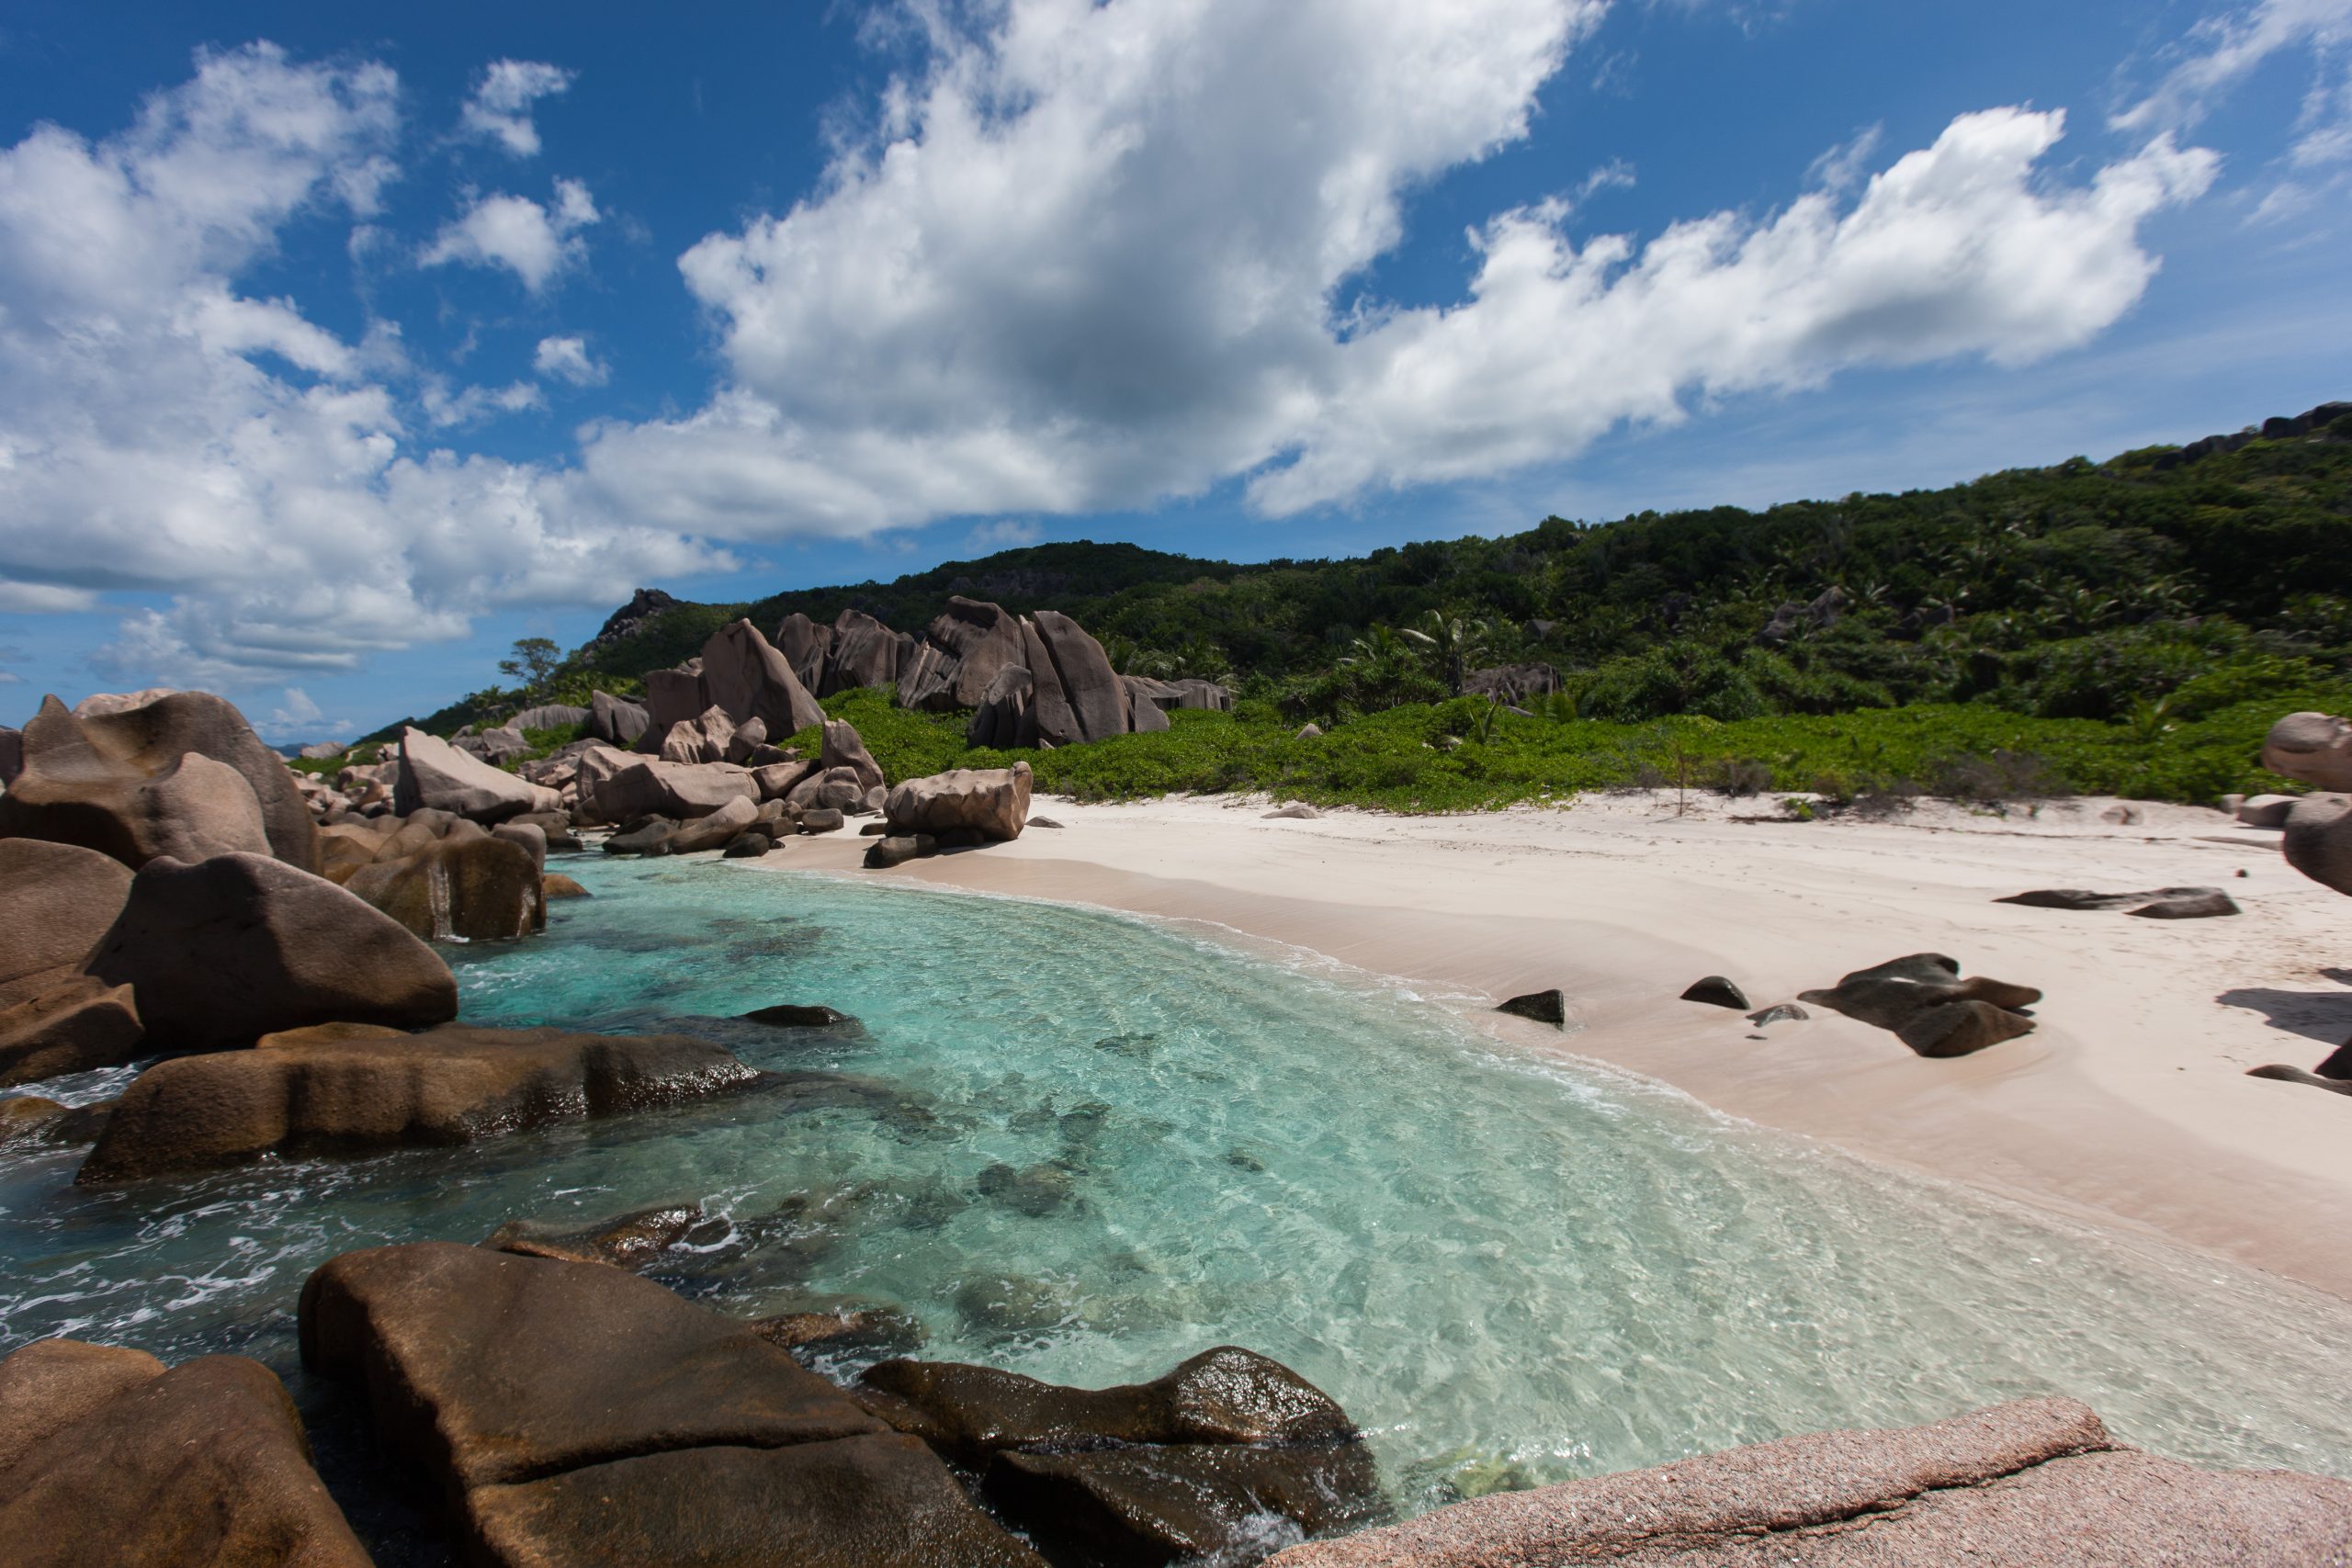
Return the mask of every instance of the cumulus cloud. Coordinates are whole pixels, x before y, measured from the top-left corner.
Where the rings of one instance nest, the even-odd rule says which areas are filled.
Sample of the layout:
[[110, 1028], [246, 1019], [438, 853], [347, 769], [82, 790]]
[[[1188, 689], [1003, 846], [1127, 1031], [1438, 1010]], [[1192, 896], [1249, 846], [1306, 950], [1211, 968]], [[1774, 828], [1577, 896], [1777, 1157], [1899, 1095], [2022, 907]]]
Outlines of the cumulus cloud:
[[283, 690], [281, 700], [255, 727], [263, 737], [276, 742], [340, 737], [356, 727], [348, 718], [332, 718], [300, 687], [288, 687]]
[[1035, 521], [1024, 519], [1001, 519], [976, 525], [966, 536], [965, 547], [977, 552], [987, 553], [1036, 544], [1043, 536], [1043, 529]]
[[385, 175], [396, 126], [394, 77], [380, 66], [300, 65], [264, 45], [199, 55], [194, 79], [151, 99], [131, 129], [97, 143], [49, 125], [0, 152], [0, 610], [89, 611], [118, 592], [168, 594], [169, 606], [130, 615], [105, 659], [111, 670], [177, 683], [243, 684], [264, 673], [351, 668], [370, 651], [464, 635], [469, 616], [503, 604], [601, 601], [641, 579], [709, 565], [711, 554], [665, 531], [581, 515], [560, 472], [418, 446], [382, 370], [400, 357], [394, 333], [350, 344], [308, 320], [293, 301], [244, 296], [235, 282], [298, 212], [364, 212]]
[[1831, 152], [1812, 173], [1821, 187], [1760, 221], [1724, 212], [1679, 225], [1648, 243], [1568, 238], [1569, 199], [1500, 215], [1471, 236], [1481, 255], [1467, 299], [1443, 310], [1398, 311], [1361, 294], [1361, 275], [1401, 241], [1411, 190], [1527, 134], [1540, 87], [1605, 8], [1600, 0], [1297, 0], [1288, 5], [1009, 0], [976, 35], [931, 20], [929, 65], [882, 95], [874, 138], [845, 144], [816, 194], [785, 213], [706, 238], [680, 260], [687, 286], [712, 315], [730, 379], [707, 409], [683, 419], [590, 431], [582, 478], [612, 505], [681, 527], [855, 535], [956, 513], [1136, 507], [1246, 474], [1254, 502], [1276, 513], [1406, 483], [1569, 457], [1617, 421], [1679, 418], [1684, 397], [1815, 384], [1841, 367], [1975, 354], [2011, 365], [2082, 343], [2131, 307], [2156, 265], [2135, 238], [2143, 217], [2204, 188], [2212, 162], [2160, 137], [2071, 188], [2039, 164], [2064, 120], [2012, 109], [1967, 117], [1863, 186], [1868, 140]]
[[435, 428], [460, 427], [476, 423], [497, 415], [545, 408], [545, 398], [539, 388], [533, 382], [519, 380], [502, 388], [469, 386], [452, 391], [444, 385], [430, 382], [423, 389], [419, 400], [429, 422]]
[[460, 113], [460, 130], [465, 133], [496, 141], [515, 157], [531, 157], [541, 150], [541, 141], [530, 112], [537, 99], [568, 92], [576, 76], [572, 71], [548, 63], [503, 59], [489, 64]]
[[428, 266], [454, 263], [510, 270], [532, 293], [542, 292], [558, 275], [584, 258], [586, 247], [580, 231], [601, 219], [587, 186], [575, 179], [557, 178], [553, 201], [544, 206], [529, 198], [502, 193], [475, 197], [464, 214], [446, 226], [420, 256], [420, 265]]
[[539, 375], [552, 377], [580, 387], [601, 386], [609, 379], [610, 368], [591, 355], [582, 336], [547, 336], [537, 344], [533, 366]]

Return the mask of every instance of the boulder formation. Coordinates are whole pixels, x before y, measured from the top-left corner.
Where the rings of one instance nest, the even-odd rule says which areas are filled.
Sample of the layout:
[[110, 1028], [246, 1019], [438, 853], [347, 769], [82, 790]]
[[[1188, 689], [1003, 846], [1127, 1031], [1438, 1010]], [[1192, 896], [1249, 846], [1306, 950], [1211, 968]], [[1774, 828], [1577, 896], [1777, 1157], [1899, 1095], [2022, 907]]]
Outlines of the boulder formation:
[[401, 765], [394, 791], [394, 809], [403, 817], [424, 808], [446, 811], [481, 823], [494, 823], [523, 814], [561, 810], [561, 799], [557, 791], [526, 782], [412, 726], [403, 729], [399, 746]]
[[1959, 962], [1942, 954], [1917, 953], [1846, 975], [1834, 988], [1801, 991], [1799, 998], [1893, 1032], [1918, 1055], [1936, 1058], [1963, 1055], [2032, 1032], [2036, 1022], [2023, 1010], [2041, 999], [2041, 990], [1980, 976], [1961, 980]]
[[131, 987], [112, 985], [77, 973], [13, 1005], [0, 1009], [0, 1085], [32, 1082], [64, 1074], [124, 1064], [139, 1055], [146, 1037]]
[[2352, 792], [2352, 725], [2343, 717], [2312, 712], [2298, 712], [2280, 719], [2269, 729], [2260, 754], [2261, 764], [2269, 771], [2328, 792]]
[[119, 914], [131, 891], [132, 873], [122, 862], [92, 849], [30, 839], [0, 839], [0, 909], [5, 909], [6, 941], [0, 943], [0, 1009], [11, 1008], [76, 976]]
[[126, 1089], [76, 1181], [96, 1184], [234, 1166], [271, 1154], [288, 1158], [352, 1157], [400, 1147], [451, 1145], [558, 1122], [625, 1114], [751, 1087], [763, 1076], [716, 1045], [685, 1036], [599, 1036], [548, 1028], [503, 1030], [449, 1023], [419, 1034], [349, 1023], [288, 1030], [263, 1038], [255, 1048], [172, 1058], [147, 1069]]
[[2340, 893], [2352, 895], [2352, 794], [2328, 793], [2305, 796], [2288, 815], [2280, 848], [2288, 863], [2302, 874]]
[[953, 595], [944, 612], [930, 623], [911, 670], [901, 664], [899, 698], [901, 706], [944, 712], [976, 707], [1001, 668], [1025, 663], [1025, 649], [1021, 620], [999, 605]]
[[1564, 687], [1559, 671], [1550, 663], [1540, 661], [1481, 669], [1465, 675], [1463, 690], [1465, 695], [1488, 696], [1511, 706], [1524, 706], [1531, 702], [1561, 691]]
[[593, 694], [587, 730], [592, 737], [616, 746], [628, 747], [635, 745], [648, 728], [649, 716], [644, 705], [595, 690]]
[[270, 1032], [340, 1021], [423, 1028], [456, 1015], [456, 985], [447, 966], [425, 943], [388, 916], [324, 879], [258, 854], [229, 854], [190, 865], [168, 859], [151, 862], [134, 876], [122, 909], [88, 960], [87, 972], [110, 986], [131, 986], [148, 1034], [164, 1048], [194, 1051], [242, 1046]]
[[721, 708], [739, 728], [755, 718], [763, 722], [767, 736], [782, 739], [822, 722], [823, 716], [813, 696], [799, 681], [787, 661], [748, 620], [738, 620], [720, 629], [705, 645], [701, 657], [701, 682], [709, 705]]
[[844, 609], [831, 628], [824, 667], [817, 691], [819, 696], [830, 696], [842, 691], [889, 684], [898, 681], [900, 640], [896, 633], [874, 617], [854, 609]]
[[431, 1480], [470, 1561], [499, 1564], [690, 1562], [733, 1568], [772, 1563], [859, 1564], [878, 1568], [1044, 1568], [1043, 1560], [971, 1504], [947, 1467], [917, 1439], [894, 1433], [758, 1332], [618, 1269], [434, 1242], [347, 1253], [318, 1269], [301, 1292], [299, 1329], [305, 1368], [350, 1386], [367, 1401], [382, 1448]]
[[234, 850], [266, 853], [308, 871], [318, 868], [318, 849], [311, 814], [283, 760], [261, 742], [233, 705], [208, 693], [173, 693], [135, 706], [75, 715], [50, 696], [23, 733], [21, 772], [0, 798], [0, 838], [32, 838], [96, 849], [134, 868], [160, 855], [201, 855]]
[[1796, 1568], [1973, 1562], [2036, 1565], [2040, 1568], [2155, 1568], [2202, 1562], [2267, 1568], [2341, 1561], [2352, 1551], [2352, 1483], [2281, 1472], [2211, 1472], [2117, 1445], [2090, 1409], [2068, 1399], [2027, 1399], [1909, 1429], [1812, 1433], [1637, 1471], [1457, 1503], [1401, 1525], [1293, 1547], [1272, 1558], [1269, 1568], [1516, 1568], [1589, 1562], [1646, 1568], [1769, 1563]]
[[0, 1550], [13, 1568], [60, 1568], [92, 1563], [214, 1565], [218, 1568], [367, 1568], [371, 1561], [315, 1473], [297, 1411], [278, 1379], [258, 1361], [237, 1356], [208, 1356], [170, 1369], [141, 1351], [52, 1338], [27, 1345], [0, 1362]]
[[1006, 841], [1018, 838], [1026, 822], [1033, 774], [1029, 764], [1023, 761], [1005, 769], [963, 770], [903, 781], [890, 790], [884, 808], [891, 836], [928, 835], [937, 838], [966, 829], [986, 840]]
[[[529, 849], [506, 838], [469, 836], [440, 838], [396, 859], [379, 859], [351, 870], [341, 882], [345, 890], [396, 920], [410, 932], [427, 941], [513, 941], [546, 928], [542, 874]], [[544, 833], [534, 827], [526, 830], [540, 834], [540, 857], [544, 855]], [[523, 831], [501, 826], [500, 834]]]

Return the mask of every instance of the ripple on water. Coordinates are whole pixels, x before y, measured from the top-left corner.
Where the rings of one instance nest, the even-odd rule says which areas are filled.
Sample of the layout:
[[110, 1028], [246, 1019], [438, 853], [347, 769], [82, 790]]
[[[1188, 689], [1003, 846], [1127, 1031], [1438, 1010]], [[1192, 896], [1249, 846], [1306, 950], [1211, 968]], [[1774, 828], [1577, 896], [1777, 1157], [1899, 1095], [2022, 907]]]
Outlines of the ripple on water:
[[[477, 1240], [508, 1219], [693, 1200], [713, 1217], [656, 1275], [718, 1309], [755, 1315], [823, 1295], [901, 1305], [929, 1337], [925, 1354], [981, 1359], [1082, 1384], [1148, 1377], [1214, 1342], [1245, 1343], [1289, 1363], [1337, 1396], [1367, 1428], [1407, 1507], [1827, 1427], [1917, 1422], [2012, 1395], [2061, 1391], [2089, 1399], [2127, 1438], [2196, 1461], [2352, 1472], [2352, 1396], [2333, 1371], [2352, 1321], [2343, 1303], [2177, 1251], [2072, 1229], [1970, 1192], [1875, 1169], [1607, 1074], [1507, 1055], [1436, 1005], [1324, 963], [1270, 963], [1181, 931], [1094, 911], [808, 875], [582, 856], [565, 862], [597, 897], [560, 908], [543, 939], [454, 953], [469, 1021], [708, 1033], [758, 1066], [803, 1076], [791, 1090], [344, 1166], [270, 1165], [134, 1192], [76, 1191], [71, 1153], [0, 1156], [0, 1348], [55, 1332], [136, 1344], [171, 1358], [235, 1348], [291, 1369], [292, 1304], [308, 1270], [342, 1249], [404, 1239]], [[776, 1031], [735, 1016], [776, 1002], [824, 1003], [860, 1026]]]

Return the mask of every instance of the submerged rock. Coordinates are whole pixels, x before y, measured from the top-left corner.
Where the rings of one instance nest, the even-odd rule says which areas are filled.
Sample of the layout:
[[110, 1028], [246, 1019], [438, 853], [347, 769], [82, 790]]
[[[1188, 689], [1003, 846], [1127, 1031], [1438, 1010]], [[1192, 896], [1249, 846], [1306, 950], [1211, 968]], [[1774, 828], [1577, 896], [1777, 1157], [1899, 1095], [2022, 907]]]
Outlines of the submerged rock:
[[784, 1028], [825, 1028], [844, 1025], [855, 1026], [857, 1019], [824, 1005], [777, 1004], [752, 1010], [741, 1016], [749, 1021]]
[[60, 1075], [125, 1064], [139, 1055], [146, 1036], [130, 986], [111, 986], [86, 975], [76, 975], [0, 1012], [0, 1085], [37, 1081]]
[[0, 1552], [11, 1565], [205, 1564], [221, 1568], [366, 1568], [370, 1560], [310, 1464], [308, 1447], [294, 1404], [277, 1377], [258, 1362], [239, 1356], [209, 1356], [167, 1370], [152, 1356], [123, 1348], [55, 1339], [33, 1342], [0, 1362]]
[[763, 1076], [714, 1044], [683, 1036], [599, 1036], [551, 1029], [498, 1030], [453, 1023], [416, 1035], [347, 1026], [290, 1031], [266, 1038], [258, 1048], [175, 1058], [148, 1068], [127, 1089], [76, 1182], [97, 1184], [232, 1166], [272, 1154], [291, 1158], [347, 1157], [399, 1147], [457, 1145], [551, 1122], [625, 1114], [747, 1088]]
[[115, 1102], [108, 1100], [74, 1108], [41, 1096], [18, 1096], [0, 1100], [0, 1145], [30, 1144], [62, 1146], [91, 1144], [100, 1134]]
[[2118, 1446], [2091, 1410], [2069, 1399], [2020, 1400], [1932, 1425], [1891, 1430], [1827, 1432], [1781, 1439], [1666, 1465], [1452, 1505], [1401, 1525], [1294, 1547], [1272, 1558], [1270, 1568], [1487, 1568], [1597, 1562], [1647, 1568], [1772, 1563], [1796, 1568], [1981, 1562], [2053, 1568], [2160, 1568], [2209, 1562], [2269, 1568], [2336, 1561], [2352, 1548], [2352, 1483], [2277, 1472], [2211, 1472]]
[[572, 1262], [600, 1263], [633, 1271], [645, 1268], [706, 1219], [700, 1204], [691, 1202], [654, 1206], [588, 1221], [525, 1219], [507, 1222], [480, 1245], [492, 1250]]
[[430, 1477], [475, 1559], [496, 1563], [692, 1563], [716, 1568], [795, 1563], [908, 1568], [1043, 1568], [1041, 1560], [973, 1506], [944, 1465], [915, 1439], [896, 1435], [746, 1323], [729, 1319], [619, 1269], [429, 1243], [347, 1253], [321, 1267], [303, 1288], [299, 1320], [305, 1368], [360, 1391], [386, 1451]]

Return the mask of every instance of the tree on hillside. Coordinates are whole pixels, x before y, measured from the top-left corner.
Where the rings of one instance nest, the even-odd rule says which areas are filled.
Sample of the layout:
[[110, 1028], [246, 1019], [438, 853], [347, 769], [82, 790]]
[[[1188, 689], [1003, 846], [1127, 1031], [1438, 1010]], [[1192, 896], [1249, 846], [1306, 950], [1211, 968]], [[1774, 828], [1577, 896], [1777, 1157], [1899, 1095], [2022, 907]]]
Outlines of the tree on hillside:
[[1426, 651], [1439, 679], [1444, 682], [1451, 695], [1461, 696], [1469, 670], [1486, 654], [1491, 630], [1485, 621], [1433, 609], [1422, 617], [1418, 626], [1404, 628], [1399, 635]]
[[499, 667], [502, 673], [523, 683], [527, 690], [546, 683], [560, 664], [561, 651], [553, 640], [540, 636], [519, 639], [514, 644], [512, 656], [501, 661]]

